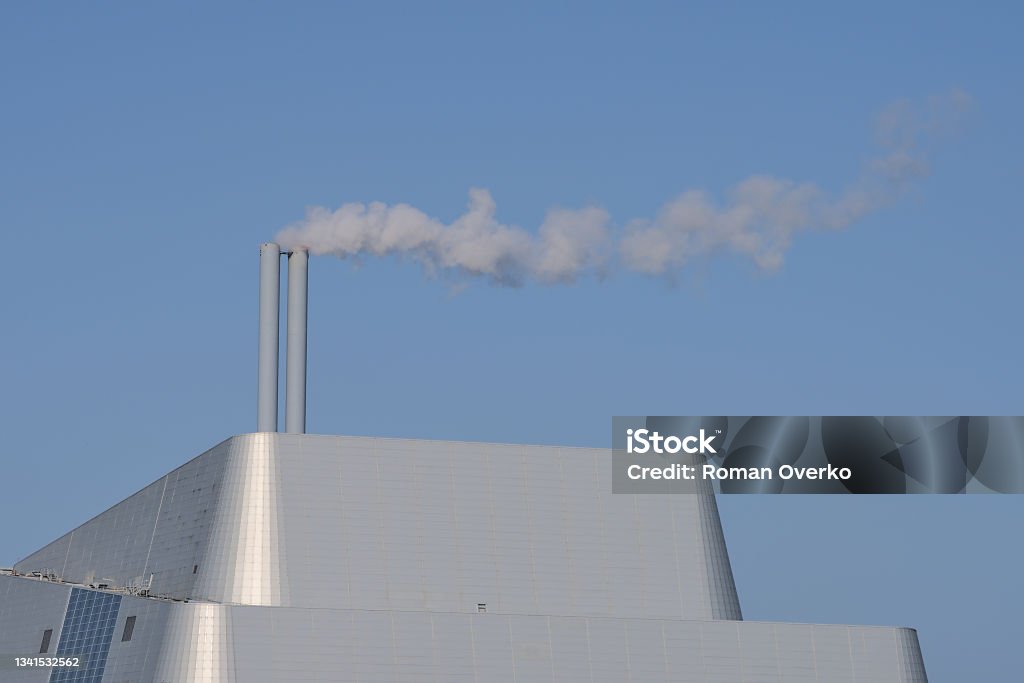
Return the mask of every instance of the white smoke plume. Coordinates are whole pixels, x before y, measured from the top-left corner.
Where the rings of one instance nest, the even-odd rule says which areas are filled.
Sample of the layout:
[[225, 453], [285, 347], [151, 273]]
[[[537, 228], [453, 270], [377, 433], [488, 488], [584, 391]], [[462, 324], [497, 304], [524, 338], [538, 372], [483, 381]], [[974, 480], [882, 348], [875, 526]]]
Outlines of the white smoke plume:
[[606, 211], [597, 207], [549, 210], [537, 234], [497, 222], [495, 201], [486, 189], [471, 189], [466, 212], [448, 225], [407, 204], [388, 205], [381, 202], [345, 204], [335, 211], [320, 207], [309, 208], [305, 220], [284, 229], [276, 238], [285, 248], [306, 247], [314, 254], [331, 254], [342, 258], [361, 255], [384, 256], [403, 253], [421, 261], [430, 272], [452, 270], [475, 276], [485, 276], [498, 283], [513, 285], [529, 280], [551, 283], [569, 281], [606, 263], [611, 249], [610, 217]]
[[857, 182], [833, 197], [814, 184], [759, 174], [735, 184], [720, 203], [702, 189], [687, 190], [661, 207], [653, 217], [627, 220], [621, 228], [615, 228], [607, 211], [595, 206], [578, 209], [550, 209], [536, 233], [497, 221], [495, 200], [486, 189], [470, 189], [467, 211], [448, 225], [407, 204], [348, 203], [335, 210], [319, 207], [308, 208], [306, 218], [280, 231], [276, 240], [286, 248], [307, 248], [312, 253], [345, 257], [403, 255], [418, 260], [429, 273], [449, 272], [486, 278], [497, 284], [517, 285], [532, 281], [547, 284], [571, 282], [583, 276], [624, 270], [655, 275], [671, 274], [696, 259], [724, 250], [748, 257], [764, 271], [779, 268], [792, 241], [801, 231], [841, 229], [896, 200], [910, 182], [929, 173], [923, 143], [950, 128], [970, 106], [970, 96], [956, 90], [920, 104], [900, 100], [884, 110], [877, 120], [877, 141], [883, 152], [869, 163]]

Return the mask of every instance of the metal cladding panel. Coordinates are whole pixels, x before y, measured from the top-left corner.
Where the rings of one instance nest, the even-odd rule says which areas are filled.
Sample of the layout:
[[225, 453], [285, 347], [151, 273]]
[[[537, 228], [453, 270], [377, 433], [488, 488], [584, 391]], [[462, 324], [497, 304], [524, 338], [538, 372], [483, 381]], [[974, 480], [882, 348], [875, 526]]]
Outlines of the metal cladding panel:
[[[108, 681], [155, 681], [155, 665], [167, 635], [166, 618], [172, 604], [164, 601], [132, 597], [18, 576], [0, 575], [0, 651], [3, 655], [36, 656], [39, 651], [44, 630], [53, 629], [48, 656], [94, 654], [99, 650], [105, 652], [105, 667], [99, 667], [100, 661], [89, 662], [77, 669], [53, 669], [23, 669], [11, 668], [8, 661], [0, 662], [0, 680], [5, 683], [103, 680]], [[131, 616], [137, 619], [130, 641], [122, 641], [125, 622]], [[116, 620], [109, 624], [110, 610], [101, 606], [119, 604]], [[79, 597], [72, 600], [72, 593]]]
[[[124, 596], [122, 600], [109, 651], [103, 681], [118, 683], [132, 681], [146, 682], [161, 680], [156, 677], [156, 667], [168, 633], [168, 618], [180, 603]], [[135, 617], [135, 623], [130, 640], [124, 642], [125, 624], [129, 617]]]
[[[847, 626], [808, 626], [758, 622], [695, 621], [518, 615], [209, 606], [193, 604], [172, 606], [184, 616], [171, 620], [162, 660], [176, 665], [159, 669], [157, 680], [213, 683], [291, 681], [458, 681], [492, 683], [503, 681], [617, 683], [622, 681], [793, 682], [927, 683], [923, 670], [913, 672], [907, 663], [921, 659], [914, 632], [903, 629]], [[853, 643], [871, 642], [870, 649], [856, 650]]]
[[[606, 450], [259, 433], [233, 437], [21, 562], [19, 571], [54, 569], [67, 580], [113, 579], [120, 586], [153, 574], [153, 593], [213, 602], [180, 603], [125, 597], [112, 636], [104, 680], [231, 681], [309, 680], [566, 681], [926, 681], [916, 634], [909, 630], [738, 622], [739, 608], [714, 499], [711, 495], [612, 495]], [[1, 577], [0, 646], [42, 637], [41, 619], [62, 620], [69, 587], [14, 577]], [[116, 641], [129, 615], [139, 618], [131, 642]], [[24, 596], [48, 590], [42, 613]]]
[[203, 555], [203, 562], [192, 597], [234, 604], [265, 605], [289, 605], [283, 541], [280, 525], [285, 513], [281, 506], [280, 457], [273, 434], [258, 433], [235, 437], [228, 441], [221, 484], [210, 532]]
[[899, 628], [896, 633], [898, 644], [897, 648], [902, 669], [903, 679], [907, 681], [923, 681], [927, 680], [925, 665], [916, 630], [907, 628]]
[[[0, 655], [37, 656], [46, 630], [53, 629], [47, 654], [53, 657], [58, 644], [71, 587], [43, 581], [0, 574]], [[42, 683], [49, 680], [49, 669], [17, 669], [10, 666], [10, 662], [4, 661], [0, 670], [0, 680], [12, 683]]]
[[548, 619], [549, 635], [551, 646], [551, 667], [555, 680], [566, 682], [590, 683], [593, 676], [593, 668], [591, 658], [591, 652], [586, 620], [581, 618]]
[[704, 549], [705, 566], [707, 573], [708, 595], [713, 618], [719, 619], [738, 620], [742, 619], [740, 606], [715, 496], [710, 489], [710, 482], [702, 481], [703, 493], [695, 497], [698, 503], [699, 513], [698, 527]]
[[119, 586], [142, 582], [153, 574], [153, 594], [249, 605], [476, 612], [478, 603], [503, 613], [651, 617], [684, 619], [741, 618], [713, 495], [613, 496], [607, 450], [431, 441], [257, 433], [233, 437], [17, 564], [20, 572], [53, 568], [65, 580], [87, 583], [104, 578]]
[[218, 683], [264, 680], [236, 674], [234, 659], [230, 609], [224, 606], [205, 603], [175, 604], [169, 614], [164, 641], [155, 668], [154, 680], [159, 682]]
[[[705, 532], [718, 517], [702, 511], [702, 496], [612, 496], [607, 450], [343, 437], [275, 434], [272, 459], [276, 488], [267, 505], [277, 511], [278, 557], [267, 559], [269, 573], [280, 572], [282, 597], [269, 604], [347, 608], [476, 612], [478, 603], [501, 613], [688, 618], [740, 617], [723, 542]], [[219, 599], [213, 592], [204, 592], [201, 597]]]
[[[44, 628], [58, 629], [69, 618], [68, 597], [71, 590], [121, 602], [110, 642], [103, 682], [138, 682], [258, 683], [284, 681], [463, 681], [477, 683], [524, 680], [557, 682], [684, 681], [722, 682], [923, 683], [927, 681], [916, 633], [909, 629], [729, 621], [711, 621], [412, 611], [382, 611], [240, 606], [175, 602], [118, 595], [32, 579], [0, 575], [0, 653], [36, 654]], [[0, 671], [0, 680], [33, 683], [50, 680], [48, 669]], [[125, 619], [137, 618], [131, 641], [122, 641]]]
[[88, 584], [103, 580], [113, 586], [139, 585], [152, 576], [152, 593], [179, 598], [190, 598], [207, 548], [228, 452], [237, 439], [230, 439], [199, 456], [16, 564], [18, 572], [51, 570], [65, 581]]

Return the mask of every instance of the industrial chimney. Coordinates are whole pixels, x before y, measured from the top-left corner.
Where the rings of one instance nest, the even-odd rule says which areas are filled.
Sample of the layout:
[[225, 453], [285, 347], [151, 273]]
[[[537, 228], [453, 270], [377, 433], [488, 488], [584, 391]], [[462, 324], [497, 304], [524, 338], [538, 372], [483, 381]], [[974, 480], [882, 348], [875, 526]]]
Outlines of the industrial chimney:
[[285, 428], [287, 433], [305, 433], [306, 371], [307, 347], [308, 252], [304, 250], [293, 250], [288, 257], [287, 346]]
[[[276, 432], [278, 428], [278, 396], [280, 313], [280, 247], [275, 243], [263, 243], [260, 249], [259, 334], [257, 432]], [[302, 248], [288, 252], [288, 282], [287, 301], [285, 430], [290, 433], [305, 433], [308, 275], [308, 252]]]
[[257, 432], [277, 432], [278, 400], [279, 324], [280, 257], [280, 247], [275, 243], [263, 243], [260, 248], [259, 323], [258, 395], [257, 418]]

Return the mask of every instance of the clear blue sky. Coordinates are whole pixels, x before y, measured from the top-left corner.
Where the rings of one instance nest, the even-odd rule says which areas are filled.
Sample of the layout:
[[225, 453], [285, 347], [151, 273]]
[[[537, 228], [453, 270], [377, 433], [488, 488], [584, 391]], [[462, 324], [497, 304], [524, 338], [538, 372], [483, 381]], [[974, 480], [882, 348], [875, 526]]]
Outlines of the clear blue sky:
[[[872, 156], [873, 119], [889, 102], [963, 89], [975, 100], [958, 132], [929, 148], [931, 171], [896, 203], [841, 231], [798, 235], [780, 271], [767, 275], [728, 254], [699, 261], [668, 280], [629, 274], [563, 287], [497, 288], [475, 282], [459, 293], [402, 261], [311, 261], [309, 427], [317, 432], [605, 446], [614, 414], [1021, 414], [1022, 188], [1024, 165], [1021, 10], [1017, 3], [855, 3], [843, 8], [819, 3], [502, 3], [373, 3], [7, 5], [0, 12], [0, 215], [6, 252], [0, 269], [3, 375], [0, 397], [0, 563], [10, 563], [231, 434], [255, 428], [257, 245], [311, 206], [373, 200], [409, 202], [446, 221], [462, 212], [470, 186], [490, 188], [502, 220], [532, 230], [549, 207], [600, 204], [617, 220], [646, 215], [687, 188], [719, 194], [751, 174], [766, 173], [840, 191]], [[907, 624], [919, 628], [932, 681], [1019, 681], [1023, 496], [953, 498], [726, 498], [720, 502], [746, 616], [755, 619]]]

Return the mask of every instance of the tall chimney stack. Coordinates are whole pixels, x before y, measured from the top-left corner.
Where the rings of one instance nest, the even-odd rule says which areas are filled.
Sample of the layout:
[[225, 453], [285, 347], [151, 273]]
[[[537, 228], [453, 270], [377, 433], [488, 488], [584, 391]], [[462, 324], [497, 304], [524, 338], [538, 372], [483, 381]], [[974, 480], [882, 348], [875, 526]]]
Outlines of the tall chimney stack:
[[260, 248], [259, 334], [257, 432], [276, 432], [278, 423], [278, 374], [279, 350], [280, 247], [275, 243], [263, 243]]
[[286, 352], [286, 387], [285, 426], [288, 433], [305, 433], [306, 409], [307, 311], [308, 289], [308, 252], [303, 249], [296, 249], [288, 254], [288, 284]]

